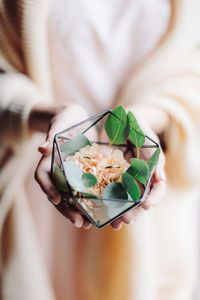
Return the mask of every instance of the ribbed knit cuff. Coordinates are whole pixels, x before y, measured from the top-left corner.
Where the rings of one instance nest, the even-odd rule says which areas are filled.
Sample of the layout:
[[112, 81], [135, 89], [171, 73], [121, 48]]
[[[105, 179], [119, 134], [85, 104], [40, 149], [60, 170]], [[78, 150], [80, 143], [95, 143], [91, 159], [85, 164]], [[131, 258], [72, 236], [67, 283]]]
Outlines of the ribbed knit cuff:
[[13, 138], [19, 141], [21, 141], [29, 137], [31, 133], [28, 127], [28, 120], [30, 112], [32, 108], [32, 107], [38, 102], [33, 100], [29, 100], [29, 102], [25, 104], [21, 103], [22, 104], [12, 103], [11, 103], [6, 111], [4, 111], [4, 115], [3, 119], [5, 120], [5, 116], [6, 118], [6, 127], [7, 125], [6, 131], [8, 135], [8, 139]]
[[28, 120], [30, 112], [33, 106], [37, 103], [43, 103], [44, 97], [36, 86], [29, 78], [22, 74], [14, 73], [9, 74], [2, 74], [0, 77], [0, 141], [4, 143], [17, 144], [28, 137], [30, 133], [28, 126]]

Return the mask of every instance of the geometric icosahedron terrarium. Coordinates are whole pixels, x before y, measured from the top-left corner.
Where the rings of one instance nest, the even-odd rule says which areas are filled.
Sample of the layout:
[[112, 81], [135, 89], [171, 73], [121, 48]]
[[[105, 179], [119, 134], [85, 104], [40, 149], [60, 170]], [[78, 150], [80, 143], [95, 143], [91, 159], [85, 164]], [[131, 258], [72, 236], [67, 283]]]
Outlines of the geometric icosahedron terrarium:
[[[92, 224], [98, 227], [102, 227], [116, 219], [127, 211], [143, 203], [146, 198], [150, 188], [150, 182], [153, 172], [158, 160], [160, 152], [159, 144], [144, 134], [132, 112], [126, 112], [122, 106], [119, 106], [114, 109], [103, 112], [79, 123], [55, 135], [53, 146], [51, 172], [52, 179], [62, 198], [67, 205], [71, 205], [81, 212]], [[97, 137], [97, 132], [101, 132], [101, 138]]]

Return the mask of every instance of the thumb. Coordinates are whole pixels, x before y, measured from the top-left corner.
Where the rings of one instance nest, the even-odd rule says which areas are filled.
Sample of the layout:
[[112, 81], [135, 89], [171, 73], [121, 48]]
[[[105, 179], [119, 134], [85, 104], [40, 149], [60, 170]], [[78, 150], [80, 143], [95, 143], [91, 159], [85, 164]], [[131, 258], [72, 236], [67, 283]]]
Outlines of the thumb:
[[155, 174], [155, 180], [158, 181], [166, 181], [165, 167], [165, 157], [162, 151], [161, 150], [160, 157], [158, 163], [156, 167]]
[[38, 151], [43, 155], [45, 156], [49, 156], [50, 155], [52, 151], [53, 143], [55, 132], [54, 126], [56, 126], [51, 124], [50, 124], [46, 139], [46, 140], [43, 144], [38, 147]]
[[49, 156], [51, 154], [52, 148], [52, 141], [48, 139], [49, 140], [46, 140], [43, 144], [38, 147], [38, 151], [43, 155], [45, 156]]

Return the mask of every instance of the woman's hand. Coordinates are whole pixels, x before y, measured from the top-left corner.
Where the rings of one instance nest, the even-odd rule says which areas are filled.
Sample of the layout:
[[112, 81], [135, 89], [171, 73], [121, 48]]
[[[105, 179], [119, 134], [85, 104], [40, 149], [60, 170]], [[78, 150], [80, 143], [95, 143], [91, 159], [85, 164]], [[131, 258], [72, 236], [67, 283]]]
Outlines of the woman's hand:
[[[119, 230], [123, 224], [130, 224], [136, 220], [144, 211], [149, 209], [154, 206], [161, 200], [165, 193], [166, 187], [166, 177], [164, 168], [165, 162], [165, 156], [161, 148], [161, 154], [160, 152], [159, 160], [154, 173], [151, 180], [150, 185], [151, 189], [144, 203], [140, 206], [129, 211], [124, 214], [118, 219], [112, 222], [111, 225], [114, 229]], [[151, 107], [144, 107], [140, 106], [138, 107], [134, 107], [133, 112], [139, 122], [145, 133], [159, 144], [159, 139], [156, 133], [162, 133], [166, 126], [168, 126], [169, 119], [165, 112], [156, 107], [157, 108]], [[148, 158], [151, 156], [153, 150], [149, 149], [145, 150], [143, 154]]]
[[[58, 132], [59, 132], [76, 123], [88, 118], [87, 114], [84, 109], [77, 105], [71, 105], [67, 107], [61, 107], [57, 109], [53, 110], [53, 109], [47, 111], [46, 115], [46, 119], [40, 120], [39, 116], [38, 111], [41, 113], [41, 110], [34, 110], [37, 111], [32, 114], [32, 119], [30, 122], [32, 130], [45, 131], [45, 126], [49, 125], [49, 128], [46, 140], [46, 142], [37, 149], [42, 153], [42, 157], [39, 163], [35, 172], [35, 178], [41, 188], [48, 198], [63, 215], [73, 223], [76, 227], [80, 227], [89, 228], [92, 224], [88, 221], [75, 209], [66, 205], [65, 203], [61, 202], [61, 197], [52, 182], [50, 177], [51, 159], [51, 154], [54, 136]], [[48, 125], [48, 118], [52, 116], [53, 117], [50, 122]], [[37, 118], [39, 123], [36, 122]]]
[[[50, 177], [51, 159], [51, 153], [54, 135], [58, 132], [72, 125], [78, 121], [84, 120], [88, 117], [86, 112], [78, 105], [71, 105], [67, 107], [52, 108], [47, 110], [39, 108], [34, 110], [30, 117], [30, 122], [29, 122], [31, 130], [40, 131], [45, 132], [49, 126], [46, 142], [37, 149], [41, 152], [42, 156], [35, 173], [35, 178], [48, 198], [63, 215], [67, 218], [77, 227], [89, 228], [92, 224], [75, 209], [66, 205], [65, 203], [61, 202], [61, 198], [60, 195], [53, 184]], [[164, 170], [165, 158], [163, 152], [161, 152], [155, 172], [151, 180], [151, 190], [145, 202], [141, 206], [129, 211], [119, 218], [111, 223], [111, 226], [116, 229], [120, 229], [123, 223], [128, 224], [132, 223], [144, 211], [157, 204], [164, 194], [166, 186], [166, 179]], [[153, 126], [149, 126], [148, 118], [136, 113], [134, 108], [134, 113], [139, 121], [139, 122], [145, 133], [151, 137], [159, 143], [159, 139], [155, 133], [156, 130], [152, 130]], [[155, 115], [152, 113], [153, 119], [152, 124], [156, 125], [159, 130], [163, 129], [160, 122], [160, 127], [155, 121]], [[167, 116], [165, 119], [161, 111], [162, 120], [167, 121]], [[93, 139], [96, 139], [95, 132], [94, 133]], [[145, 153], [150, 157], [151, 153]], [[157, 118], [157, 120], [161, 120], [161, 118]], [[144, 111], [142, 108], [142, 114]]]
[[161, 200], [165, 193], [166, 187], [166, 177], [164, 169], [165, 159], [165, 157], [162, 151], [161, 151], [160, 155], [159, 160], [154, 173], [151, 180], [150, 185], [151, 188], [149, 193], [145, 201], [142, 205], [130, 210], [124, 214], [118, 219], [112, 222], [111, 225], [114, 229], [119, 230], [123, 224], [130, 224], [135, 221], [140, 215], [144, 213], [144, 211], [149, 209], [152, 207], [156, 206], [160, 200]]

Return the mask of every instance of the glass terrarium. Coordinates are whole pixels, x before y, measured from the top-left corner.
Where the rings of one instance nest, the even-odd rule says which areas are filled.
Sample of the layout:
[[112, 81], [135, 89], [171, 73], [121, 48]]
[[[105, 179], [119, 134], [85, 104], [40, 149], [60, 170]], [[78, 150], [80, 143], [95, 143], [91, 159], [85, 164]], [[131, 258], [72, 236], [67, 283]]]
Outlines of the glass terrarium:
[[[51, 175], [54, 183], [61, 195], [63, 202], [74, 207], [94, 225], [98, 227], [102, 227], [116, 219], [127, 211], [136, 207], [144, 202], [149, 192], [151, 178], [159, 156], [159, 144], [144, 134], [143, 134], [135, 118], [133, 120], [131, 115], [126, 116], [121, 113], [121, 106], [113, 110], [109, 110], [101, 113], [70, 127], [63, 131], [56, 134], [54, 139], [52, 157]], [[97, 132], [102, 134], [97, 136]]]

